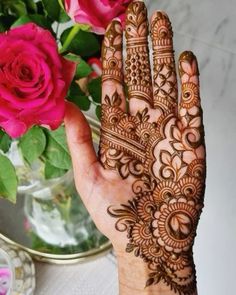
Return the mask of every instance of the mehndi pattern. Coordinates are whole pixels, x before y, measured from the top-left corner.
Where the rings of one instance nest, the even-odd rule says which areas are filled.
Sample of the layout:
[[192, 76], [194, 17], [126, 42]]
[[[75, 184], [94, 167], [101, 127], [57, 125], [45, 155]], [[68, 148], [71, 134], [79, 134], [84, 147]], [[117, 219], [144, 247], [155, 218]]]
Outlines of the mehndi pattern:
[[[182, 85], [182, 93], [179, 105], [179, 113], [177, 113], [177, 85], [173, 49], [171, 24], [165, 13], [157, 12], [152, 19], [151, 34], [153, 40], [154, 56], [154, 92], [152, 88], [150, 77], [150, 67], [147, 61], [147, 49], [144, 45], [144, 33], [147, 28], [144, 6], [143, 2], [134, 2], [129, 8], [127, 14], [127, 24], [128, 55], [126, 64], [127, 70], [126, 80], [128, 85], [129, 95], [138, 97], [142, 100], [147, 100], [154, 109], [159, 110], [158, 115], [153, 120], [152, 108], [145, 108], [134, 116], [126, 112], [120, 107], [122, 99], [116, 90], [104, 97], [102, 107], [102, 120], [100, 148], [100, 160], [105, 169], [117, 170], [123, 179], [129, 178], [133, 179], [132, 191], [134, 196], [127, 196], [127, 203], [119, 206], [112, 206], [108, 208], [108, 214], [117, 219], [115, 227], [118, 231], [127, 233], [128, 241], [126, 251], [144, 260], [150, 269], [150, 276], [145, 286], [156, 284], [162, 281], [179, 295], [193, 295], [196, 288], [196, 280], [195, 269], [192, 256], [192, 248], [200, 215], [203, 207], [203, 200], [205, 185], [205, 155], [204, 132], [202, 120], [202, 111], [200, 106], [198, 68], [195, 56], [190, 52], [185, 52], [180, 56], [179, 69]], [[118, 53], [115, 63], [119, 68], [111, 72], [105, 55], [103, 66], [103, 79], [115, 79], [123, 83], [119, 72], [122, 54]], [[105, 39], [115, 40], [118, 32], [114, 32], [114, 22], [113, 29], [109, 29]], [[105, 42], [103, 51], [112, 50], [112, 46]], [[139, 73], [139, 68], [141, 72], [140, 82], [134, 77], [133, 72]], [[111, 60], [117, 50], [122, 51], [119, 46], [111, 55]]]

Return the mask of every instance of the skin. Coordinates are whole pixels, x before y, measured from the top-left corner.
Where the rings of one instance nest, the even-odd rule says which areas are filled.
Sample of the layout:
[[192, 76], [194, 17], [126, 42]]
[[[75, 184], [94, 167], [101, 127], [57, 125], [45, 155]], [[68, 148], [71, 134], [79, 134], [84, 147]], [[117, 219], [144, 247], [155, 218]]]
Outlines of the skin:
[[[127, 59], [123, 62], [122, 54], [122, 30], [119, 22], [114, 21], [108, 26], [103, 45], [102, 107], [101, 136], [99, 156], [97, 156], [93, 148], [90, 128], [82, 112], [71, 103], [67, 103], [65, 122], [68, 143], [72, 158], [76, 185], [85, 205], [99, 230], [111, 240], [118, 259], [120, 295], [159, 294], [171, 294], [190, 295], [197, 294], [195, 271], [192, 253], [192, 248], [198, 222], [203, 204], [205, 181], [205, 155], [204, 134], [199, 92], [199, 73], [196, 59], [192, 52], [184, 52], [179, 58], [179, 70], [182, 92], [178, 102], [177, 81], [174, 58], [171, 25], [166, 13], [156, 11], [151, 18], [151, 34], [153, 49], [153, 80], [150, 67], [147, 37], [149, 32], [145, 6], [142, 1], [134, 1], [127, 10], [126, 25]], [[124, 80], [128, 89], [128, 109], [124, 89]], [[123, 63], [126, 67], [123, 76]]]

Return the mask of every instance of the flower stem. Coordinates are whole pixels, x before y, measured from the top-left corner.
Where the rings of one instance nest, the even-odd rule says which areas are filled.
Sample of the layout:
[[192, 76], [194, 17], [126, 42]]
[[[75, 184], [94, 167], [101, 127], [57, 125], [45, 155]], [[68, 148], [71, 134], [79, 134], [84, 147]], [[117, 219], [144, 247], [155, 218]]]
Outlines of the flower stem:
[[76, 35], [80, 30], [81, 27], [80, 24], [75, 24], [69, 33], [64, 43], [63, 44], [62, 48], [60, 49], [60, 53], [64, 53], [68, 48], [71, 43]]

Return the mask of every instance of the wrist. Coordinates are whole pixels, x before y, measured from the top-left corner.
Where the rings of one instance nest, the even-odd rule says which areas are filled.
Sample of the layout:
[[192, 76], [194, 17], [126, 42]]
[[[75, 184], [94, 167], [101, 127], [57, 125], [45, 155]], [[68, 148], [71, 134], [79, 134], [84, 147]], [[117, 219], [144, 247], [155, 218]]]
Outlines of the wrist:
[[[154, 272], [149, 267], [148, 263], [144, 262], [140, 257], [136, 257], [131, 253], [126, 253], [119, 251], [115, 251], [116, 253], [118, 264], [119, 286], [119, 295], [124, 295], [175, 295], [179, 293], [165, 283], [162, 278], [158, 283], [146, 286], [148, 281], [151, 278], [149, 274]], [[185, 277], [190, 276], [195, 277], [195, 271], [194, 267], [192, 268], [186, 268], [182, 271], [178, 271], [178, 277]], [[197, 295], [196, 282], [191, 288], [192, 291], [188, 290], [181, 294], [192, 295]], [[192, 261], [192, 257], [188, 258]], [[170, 274], [171, 277], [174, 274]]]

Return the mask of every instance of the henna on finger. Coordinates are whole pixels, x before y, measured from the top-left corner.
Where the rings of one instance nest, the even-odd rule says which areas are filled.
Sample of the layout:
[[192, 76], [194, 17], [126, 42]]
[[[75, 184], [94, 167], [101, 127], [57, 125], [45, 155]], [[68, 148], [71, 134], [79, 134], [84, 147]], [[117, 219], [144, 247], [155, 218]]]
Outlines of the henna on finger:
[[164, 114], [171, 111], [175, 113], [177, 108], [177, 101], [178, 97], [177, 84], [176, 72], [174, 55], [173, 44], [173, 33], [170, 20], [167, 15], [163, 12], [158, 11], [154, 13], [152, 18], [151, 25], [151, 34], [153, 49], [154, 78], [154, 99], [153, 97], [154, 104], [154, 108], [157, 108], [161, 110], [162, 114]]
[[102, 81], [104, 82], [108, 80], [114, 81], [114, 80], [121, 84], [123, 84], [123, 73], [122, 50], [122, 44], [123, 46], [122, 37], [123, 33], [122, 32], [122, 28], [121, 23], [117, 20], [115, 20], [111, 22], [111, 23], [108, 27], [105, 34], [102, 49], [102, 64], [103, 68], [102, 75]]
[[148, 37], [149, 31], [148, 27], [147, 12], [145, 5], [142, 1], [135, 1], [130, 4], [127, 10], [126, 19], [126, 34], [127, 46], [126, 73], [126, 81], [128, 88], [128, 96], [130, 100], [135, 98], [140, 100], [146, 102], [148, 106], [153, 106], [152, 93], [152, 83], [150, 62], [149, 58]]

